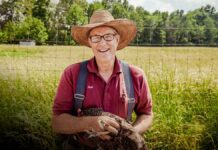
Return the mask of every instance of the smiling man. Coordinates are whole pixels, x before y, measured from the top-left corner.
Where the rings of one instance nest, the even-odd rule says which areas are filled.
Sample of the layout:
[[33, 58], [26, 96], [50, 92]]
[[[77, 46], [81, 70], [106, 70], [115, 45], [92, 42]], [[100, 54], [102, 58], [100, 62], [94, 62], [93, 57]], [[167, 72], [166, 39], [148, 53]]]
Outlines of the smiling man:
[[[120, 50], [127, 46], [130, 41], [135, 37], [137, 31], [136, 28], [135, 23], [127, 19], [114, 19], [112, 15], [106, 10], [100, 10], [94, 12], [90, 19], [90, 23], [83, 26], [74, 26], [72, 29], [72, 35], [75, 40], [82, 45], [90, 47], [94, 55], [94, 57], [89, 60], [68, 66], [63, 73], [58, 87], [54, 102], [53, 109], [52, 124], [54, 132], [64, 134], [75, 134], [88, 131], [92, 131], [96, 133], [105, 133], [98, 135], [101, 140], [111, 140], [113, 136], [118, 134], [120, 130], [120, 125], [117, 120], [109, 116], [83, 116], [82, 111], [91, 108], [98, 108], [127, 120], [131, 120], [131, 115], [134, 110], [138, 118], [132, 123], [133, 130], [142, 135], [151, 125], [153, 116], [152, 109], [152, 101], [148, 83], [142, 70], [135, 66], [124, 63], [116, 57], [117, 50]], [[89, 149], [89, 145], [84, 144], [80, 139], [75, 138], [75, 146], [85, 147]], [[95, 148], [96, 144], [90, 147]]]

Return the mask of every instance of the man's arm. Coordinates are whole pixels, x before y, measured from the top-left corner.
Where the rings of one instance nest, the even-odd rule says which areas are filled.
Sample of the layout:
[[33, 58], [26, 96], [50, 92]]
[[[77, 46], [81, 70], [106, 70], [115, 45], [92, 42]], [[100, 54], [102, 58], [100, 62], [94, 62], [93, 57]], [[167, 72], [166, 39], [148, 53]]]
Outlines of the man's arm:
[[[117, 133], [119, 128], [119, 124], [113, 119], [107, 116], [82, 116], [78, 117], [65, 113], [58, 115], [53, 115], [52, 118], [52, 125], [53, 131], [57, 133], [68, 134], [72, 134], [89, 130], [90, 132], [90, 130], [98, 132], [104, 131], [108, 131], [112, 133]], [[103, 121], [104, 123], [108, 125], [108, 127], [103, 130], [102, 129], [99, 123], [99, 120]]]
[[152, 123], [153, 117], [153, 113], [149, 114], [151, 115], [142, 114], [138, 116], [137, 116], [136, 120], [133, 124], [133, 126], [138, 133], [141, 134], [145, 133], [151, 125]]
[[79, 132], [81, 132], [87, 130], [91, 130], [92, 127], [90, 125], [91, 121], [91, 117], [76, 117], [66, 113], [62, 113], [64, 114], [57, 115], [53, 115], [52, 118], [52, 125], [53, 131], [57, 133], [68, 134], [73, 134]]

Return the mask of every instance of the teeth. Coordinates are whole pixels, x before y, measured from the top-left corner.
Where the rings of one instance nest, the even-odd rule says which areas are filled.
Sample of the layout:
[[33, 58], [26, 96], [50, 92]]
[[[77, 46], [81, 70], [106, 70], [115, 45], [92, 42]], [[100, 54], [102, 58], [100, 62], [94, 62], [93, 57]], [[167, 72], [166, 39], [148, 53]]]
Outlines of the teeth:
[[109, 50], [110, 49], [107, 49], [103, 50], [97, 50], [100, 52], [105, 52]]

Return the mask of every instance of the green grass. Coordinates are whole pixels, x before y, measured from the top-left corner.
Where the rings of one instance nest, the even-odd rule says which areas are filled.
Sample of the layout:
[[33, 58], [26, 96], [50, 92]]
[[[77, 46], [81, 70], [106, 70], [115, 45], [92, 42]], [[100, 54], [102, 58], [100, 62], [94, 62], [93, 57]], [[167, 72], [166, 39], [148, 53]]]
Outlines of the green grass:
[[[212, 48], [142, 48], [130, 47], [118, 52], [118, 57], [128, 62], [141, 67], [147, 75], [153, 98], [154, 121], [152, 127], [145, 135], [146, 143], [150, 149], [168, 149], [172, 150], [181, 149], [189, 150], [202, 149], [218, 149], [218, 81], [218, 68], [217, 70], [218, 62], [218, 48]], [[0, 139], [0, 148], [2, 145], [8, 149], [56, 149], [54, 137], [51, 128], [51, 117], [53, 100], [60, 75], [64, 68], [70, 64], [76, 62], [92, 57], [91, 50], [83, 47], [67, 47], [69, 46], [51, 47], [41, 46], [27, 49], [30, 51], [36, 51], [35, 55], [30, 55], [23, 57], [17, 55], [19, 47], [0, 45], [0, 50], [10, 49], [14, 48], [18, 50], [13, 52], [13, 55], [0, 57]]]
[[34, 55], [40, 53], [44, 52], [43, 51], [42, 49], [35, 48], [31, 48], [30, 50], [30, 48], [26, 46], [27, 47], [23, 46], [17, 47], [18, 46], [13, 47], [1, 46], [0, 53], [0, 57], [26, 57]]
[[218, 140], [217, 126], [218, 106], [217, 104], [218, 100], [218, 90], [217, 85], [211, 79], [207, 78], [201, 78], [200, 82], [193, 79], [188, 80], [188, 82], [177, 83], [171, 75], [171, 78], [160, 80], [157, 82], [150, 84], [153, 95], [154, 103], [154, 110], [155, 118], [152, 129], [147, 136], [148, 143], [152, 148], [157, 149], [209, 149], [213, 149], [217, 148]]
[[46, 79], [44, 78], [43, 82], [39, 83], [38, 80], [40, 79], [33, 77], [28, 79], [24, 81], [21, 77], [17, 77], [15, 80], [7, 81], [0, 79], [0, 100], [1, 98], [0, 105], [1, 109], [0, 114], [1, 117], [0, 122], [0, 131], [1, 135], [0, 140], [0, 145], [8, 146], [8, 149], [16, 148], [17, 149], [54, 149], [53, 136], [51, 129], [51, 116], [50, 118], [51, 113], [52, 99], [54, 95], [55, 91], [56, 84], [53, 79], [49, 77]]

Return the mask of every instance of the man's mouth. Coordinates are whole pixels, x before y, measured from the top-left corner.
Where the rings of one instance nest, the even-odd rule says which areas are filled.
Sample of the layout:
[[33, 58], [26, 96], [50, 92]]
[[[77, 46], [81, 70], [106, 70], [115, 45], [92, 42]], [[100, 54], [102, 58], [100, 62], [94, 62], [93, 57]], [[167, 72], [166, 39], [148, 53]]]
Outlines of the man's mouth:
[[108, 50], [109, 52], [109, 48], [105, 50], [98, 50], [98, 52], [103, 53], [107, 52]]

